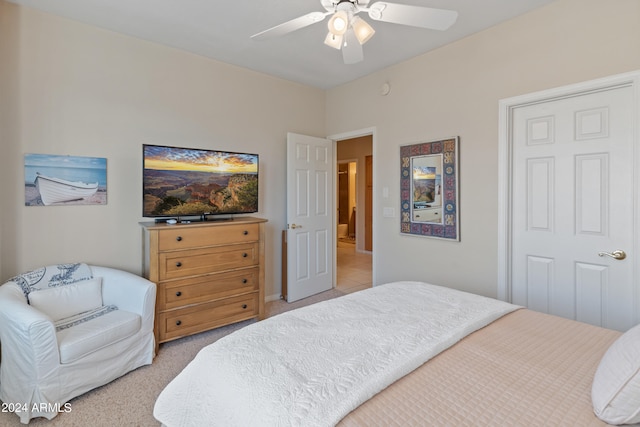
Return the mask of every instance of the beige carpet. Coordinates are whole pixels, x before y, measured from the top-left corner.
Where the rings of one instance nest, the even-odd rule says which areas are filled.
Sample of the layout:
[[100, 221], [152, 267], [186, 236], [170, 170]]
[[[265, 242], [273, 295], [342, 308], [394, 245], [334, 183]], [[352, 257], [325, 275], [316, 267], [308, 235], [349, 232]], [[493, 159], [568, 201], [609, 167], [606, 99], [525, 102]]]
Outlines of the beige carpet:
[[[152, 413], [155, 400], [162, 390], [194, 357], [201, 348], [234, 331], [255, 321], [246, 321], [163, 344], [152, 365], [142, 367], [104, 386], [71, 400], [71, 412], [62, 413], [50, 421], [43, 418], [36, 418], [30, 422], [29, 426], [66, 426], [89, 427], [134, 426], [159, 426]], [[266, 304], [266, 316], [270, 317], [289, 310], [343, 295], [341, 291], [334, 289], [290, 304], [283, 301], [275, 301]], [[0, 426], [23, 426], [15, 414], [0, 412]]]

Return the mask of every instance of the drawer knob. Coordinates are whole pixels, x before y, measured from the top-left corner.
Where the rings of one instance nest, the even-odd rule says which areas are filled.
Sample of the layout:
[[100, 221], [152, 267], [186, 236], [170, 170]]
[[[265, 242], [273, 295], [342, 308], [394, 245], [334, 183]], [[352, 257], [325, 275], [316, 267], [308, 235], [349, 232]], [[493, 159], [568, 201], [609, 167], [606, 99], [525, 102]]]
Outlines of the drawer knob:
[[178, 326], [180, 326], [182, 322], [180, 321], [182, 320], [178, 320], [174, 323]]
[[243, 257], [245, 258], [249, 255], [247, 253], [243, 253]]
[[245, 235], [248, 235], [249, 234], [248, 230], [246, 230], [242, 233]]
[[181, 267], [182, 265], [183, 264], [179, 261], [175, 263], [176, 267]]
[[242, 280], [242, 283], [245, 284], [249, 281], [245, 278], [245, 279]]
[[180, 297], [182, 295], [181, 291], [178, 291], [174, 294], [178, 297]]
[[248, 308], [247, 307], [247, 304], [243, 304], [242, 307], [244, 309]]
[[182, 241], [182, 237], [181, 236], [177, 236], [176, 239], [178, 241]]

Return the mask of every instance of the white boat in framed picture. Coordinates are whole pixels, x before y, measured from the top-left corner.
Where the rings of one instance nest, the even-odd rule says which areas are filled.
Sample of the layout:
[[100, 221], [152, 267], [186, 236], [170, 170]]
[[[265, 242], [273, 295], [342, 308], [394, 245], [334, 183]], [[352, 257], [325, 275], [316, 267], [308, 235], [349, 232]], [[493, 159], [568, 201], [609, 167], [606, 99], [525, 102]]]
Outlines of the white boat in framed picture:
[[92, 183], [86, 183], [79, 181], [69, 181], [57, 178], [47, 176], [37, 173], [35, 184], [44, 205], [50, 205], [54, 203], [77, 201], [90, 198], [97, 192], [98, 182]]
[[25, 206], [46, 205], [85, 205], [106, 204], [106, 183], [106, 159], [102, 158], [33, 154], [25, 154]]

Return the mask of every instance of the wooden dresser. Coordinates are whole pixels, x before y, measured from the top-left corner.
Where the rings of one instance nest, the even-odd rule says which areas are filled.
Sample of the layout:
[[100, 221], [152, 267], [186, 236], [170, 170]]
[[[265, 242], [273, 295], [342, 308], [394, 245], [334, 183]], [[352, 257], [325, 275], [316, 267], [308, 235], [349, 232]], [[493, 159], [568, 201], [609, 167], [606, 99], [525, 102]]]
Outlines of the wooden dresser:
[[144, 268], [145, 276], [157, 285], [155, 320], [156, 345], [196, 333], [252, 318], [264, 319], [264, 218], [242, 217], [228, 220], [169, 225], [164, 223], [143, 223], [145, 249]]

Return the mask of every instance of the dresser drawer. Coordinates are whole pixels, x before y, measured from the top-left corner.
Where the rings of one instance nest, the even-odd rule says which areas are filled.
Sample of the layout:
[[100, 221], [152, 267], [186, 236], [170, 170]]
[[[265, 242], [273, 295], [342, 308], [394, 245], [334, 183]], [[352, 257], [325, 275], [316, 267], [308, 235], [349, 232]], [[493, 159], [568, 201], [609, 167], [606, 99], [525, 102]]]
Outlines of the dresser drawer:
[[258, 293], [254, 294], [238, 296], [186, 308], [160, 313], [158, 321], [160, 340], [168, 340], [229, 324], [252, 318], [258, 316]]
[[214, 227], [207, 229], [200, 227], [178, 226], [174, 229], [167, 229], [159, 233], [158, 242], [159, 251], [176, 250], [235, 243], [251, 242], [259, 240], [259, 224], [239, 224], [233, 225]]
[[233, 245], [162, 253], [159, 256], [159, 277], [160, 281], [182, 278], [197, 275], [217, 272], [237, 268], [248, 267], [258, 265], [259, 261], [259, 248], [258, 243]]
[[241, 294], [245, 294], [259, 290], [259, 266], [228, 272], [212, 274], [162, 283], [158, 287], [158, 310], [171, 309], [228, 297]]

